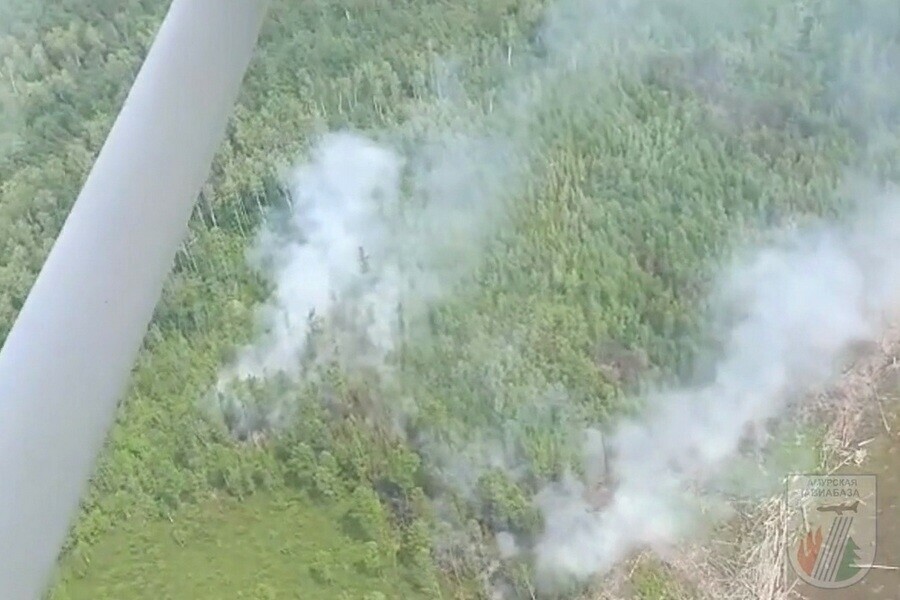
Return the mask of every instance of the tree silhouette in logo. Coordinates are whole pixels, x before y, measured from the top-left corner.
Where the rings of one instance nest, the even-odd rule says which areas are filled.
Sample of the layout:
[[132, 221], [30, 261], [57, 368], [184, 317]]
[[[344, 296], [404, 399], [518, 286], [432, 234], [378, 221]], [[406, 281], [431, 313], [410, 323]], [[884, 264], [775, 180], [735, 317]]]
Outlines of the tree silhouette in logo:
[[852, 537], [848, 537], [847, 543], [836, 575], [836, 581], [842, 581], [853, 578], [861, 569], [857, 566], [859, 558], [857, 551], [861, 548], [855, 542]]

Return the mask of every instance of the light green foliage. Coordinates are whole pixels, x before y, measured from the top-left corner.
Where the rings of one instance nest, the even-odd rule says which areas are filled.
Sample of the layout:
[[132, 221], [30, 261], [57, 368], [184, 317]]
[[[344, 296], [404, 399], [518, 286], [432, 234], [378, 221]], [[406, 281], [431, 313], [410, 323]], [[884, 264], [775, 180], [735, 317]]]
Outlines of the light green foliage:
[[338, 463], [332, 454], [326, 451], [319, 456], [319, 462], [314, 473], [314, 490], [326, 498], [333, 499], [337, 497], [341, 494], [343, 485], [340, 475]]
[[[259, 494], [245, 501], [230, 500], [204, 503], [182, 509], [171, 524], [167, 519], [150, 523], [130, 522], [93, 545], [90, 560], [92, 566], [77, 571], [72, 560], [67, 561], [62, 579], [50, 597], [54, 600], [84, 600], [102, 598], [195, 598], [199, 600], [289, 598], [332, 600], [343, 593], [350, 598], [360, 598], [367, 593], [379, 592], [390, 598], [409, 598], [414, 591], [406, 582], [413, 575], [384, 559], [385, 550], [376, 543], [359, 542], [340, 530], [340, 517], [349, 507], [342, 503], [329, 507], [313, 507], [291, 495]], [[182, 531], [186, 544], [178, 544], [172, 534]], [[357, 566], [367, 562], [373, 566], [373, 572], [363, 572]]]
[[640, 564], [635, 571], [633, 579], [635, 600], [686, 600], [691, 597], [685, 589], [658, 563]]
[[360, 562], [361, 568], [370, 574], [381, 575], [382, 571], [382, 561], [377, 543], [370, 541], [365, 543], [365, 553]]
[[350, 495], [350, 509], [346, 515], [348, 524], [360, 538], [369, 541], [381, 542], [383, 546], [392, 540], [393, 536], [390, 527], [390, 523], [385, 510], [374, 490], [364, 483], [358, 486]]
[[[294, 597], [294, 584], [310, 591], [301, 597], [414, 597], [403, 581], [413, 579], [422, 597], [439, 597], [432, 536], [435, 513], [427, 498], [444, 472], [384, 424], [385, 410], [402, 396], [416, 399], [408, 428], [445, 445], [452, 457], [482, 468], [501, 430], [511, 466], [524, 469], [518, 484], [498, 470], [482, 469], [474, 503], [455, 502], [459, 520], [532, 533], [541, 525], [528, 500], [537, 485], [573, 466], [579, 427], [635, 408], [633, 373], [666, 380], [693, 372], [713, 334], [702, 327], [714, 269], [741, 244], [762, 238], [766, 229], [840, 212], [848, 200], [832, 192], [846, 165], [885, 177], [898, 174], [899, 145], [878, 89], [868, 90], [857, 102], [835, 99], [832, 77], [867, 49], [865, 36], [836, 36], [835, 0], [809, 1], [810, 19], [796, 32], [773, 32], [744, 45], [703, 47], [685, 55], [650, 55], [640, 70], [611, 65], [565, 71], [533, 84], [541, 89], [528, 120], [514, 124], [528, 172], [508, 203], [509, 223], [491, 238], [472, 275], [429, 312], [427, 332], [407, 339], [390, 386], [369, 373], [343, 373], [333, 367], [317, 381], [255, 383], [227, 398], [209, 398], [218, 370], [254, 335], [253, 308], [268, 295], [268, 284], [246, 266], [245, 251], [267, 209], [286, 204], [275, 172], [305, 153], [318, 133], [347, 126], [367, 132], [391, 131], [398, 145], [410, 145], [428, 121], [470, 131], [504, 126], [502, 85], [539, 45], [534, 29], [548, 3], [544, 0], [275, 1], [237, 107], [146, 338], [132, 383], [66, 546], [55, 598], [144, 597]], [[36, 2], [0, 1], [0, 342], [4, 340], [135, 75], [167, 4], [157, 0]], [[891, 29], [894, 2], [869, 0], [858, 14]], [[452, 58], [465, 112], [439, 98], [453, 83], [438, 58]], [[237, 417], [249, 418], [262, 436], [236, 441], [227, 429]], [[263, 420], [271, 405], [290, 405], [293, 417], [283, 429]], [[649, 574], [638, 586], [643, 598], [666, 597], [666, 583]], [[513, 564], [508, 577], [527, 598], [531, 583], [527, 565]], [[721, 57], [734, 67], [722, 81], [703, 79]], [[459, 596], [476, 586], [474, 573], [452, 573]], [[212, 522], [197, 507], [228, 507], [225, 516]], [[767, 16], [776, 2], [742, 2]], [[267, 581], [254, 579], [262, 565], [273, 565]], [[458, 558], [477, 572], [479, 560]], [[301, 531], [284, 522], [286, 509]]]
[[332, 556], [327, 551], [318, 551], [314, 556], [312, 562], [309, 567], [310, 571], [316, 579], [325, 584], [333, 584], [336, 580], [334, 572], [335, 568]]
[[494, 471], [483, 476], [480, 482], [480, 490], [485, 506], [484, 511], [486, 520], [497, 530], [502, 531], [516, 530], [528, 532], [534, 534], [538, 532], [539, 518], [531, 504], [529, 498], [524, 495], [522, 489], [509, 480], [504, 472]]

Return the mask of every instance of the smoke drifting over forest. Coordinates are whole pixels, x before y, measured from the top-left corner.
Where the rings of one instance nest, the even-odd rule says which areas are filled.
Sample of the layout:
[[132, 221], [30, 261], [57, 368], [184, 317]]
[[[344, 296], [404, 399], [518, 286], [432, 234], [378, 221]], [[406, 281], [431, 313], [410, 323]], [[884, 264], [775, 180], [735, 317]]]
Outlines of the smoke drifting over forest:
[[[897, 104], [887, 92], [897, 77], [898, 47], [887, 25], [899, 19], [886, 2], [858, 2], [852, 12], [841, 2], [588, 2], [560, 2], [549, 12], [528, 56], [511, 55], [499, 100], [487, 116], [474, 110], [470, 121], [485, 124], [486, 133], [430, 127], [426, 143], [397, 144], [392, 131], [376, 140], [349, 132], [326, 135], [290, 179], [291, 211], [271, 214], [251, 253], [252, 263], [272, 280], [274, 293], [258, 314], [264, 333], [223, 369], [218, 392], [230, 411], [248, 418], [252, 410], [231, 390], [243, 380], [283, 374], [293, 378], [311, 376], [310, 365], [336, 360], [347, 369], [373, 369], [389, 380], [397, 367], [392, 357], [404, 340], [427, 334], [428, 311], [470, 282], [492, 239], [513, 221], [516, 193], [526, 188], [530, 128], [557, 85], [571, 74], [592, 80], [599, 95], [625, 73], [634, 79], [658, 76], [660, 61], [675, 60], [669, 83], [685, 85], [738, 128], [780, 109], [779, 99], [767, 98], [764, 80], [781, 76], [767, 71], [766, 52], [791, 55], [798, 71], [814, 53], [827, 71], [817, 97], [804, 100], [831, 105], [853, 132], [866, 139], [866, 160], [891, 152], [876, 131], [896, 119]], [[602, 444], [594, 433], [581, 450], [588, 474], [549, 484], [533, 499], [544, 517], [544, 530], [532, 549], [544, 586], [600, 574], [644, 546], [664, 552], [711, 518], [725, 516], [716, 494], [743, 444], [766, 445], [766, 426], [806, 390], [827, 383], [855, 342], [875, 339], [900, 296], [900, 264], [891, 258], [900, 244], [900, 210], [893, 194], [865, 199], [846, 219], [785, 233], [763, 249], [748, 249], [724, 265], [713, 299], [730, 318], [717, 335], [724, 341], [712, 375], [705, 381], [650, 394], [640, 415], [602, 426], [609, 432]], [[520, 456], [456, 465], [471, 480], [489, 465], [517, 469]], [[586, 501], [587, 489], [602, 482], [612, 486], [609, 501], [598, 511]], [[290, 417], [291, 404], [276, 402], [252, 418], [273, 423]], [[573, 98], [558, 103], [557, 110], [587, 111], [596, 105]], [[452, 110], [466, 118], [472, 102], [461, 100]], [[508, 433], [502, 428], [483, 435], [502, 442]], [[409, 411], [398, 402], [386, 410]], [[504, 533], [504, 547], [517, 547]], [[583, 423], [583, 431], [601, 424]], [[595, 466], [609, 463], [609, 473]]]
[[546, 535], [537, 548], [541, 568], [551, 575], [562, 572], [584, 577], [607, 569], [634, 550], [645, 546], [664, 551], [706, 523], [701, 511], [712, 507], [699, 501], [698, 487], [712, 493], [722, 485], [743, 440], [767, 430], [768, 420], [780, 416], [788, 403], [837, 374], [841, 359], [856, 342], [875, 340], [900, 297], [900, 267], [889, 256], [900, 243], [900, 207], [895, 198], [885, 198], [885, 206], [849, 225], [799, 233], [782, 244], [761, 250], [726, 273], [723, 285], [743, 314], [730, 331], [713, 379], [704, 385], [666, 391], [650, 398], [645, 415], [618, 423], [609, 441], [611, 473], [617, 487], [609, 505], [599, 512], [591, 512], [578, 483], [545, 491], [539, 500], [547, 519]]
[[[440, 298], [462, 276], [471, 272], [495, 211], [496, 197], [508, 164], [503, 161], [501, 145], [461, 137], [417, 148], [417, 163], [408, 164], [399, 153], [359, 135], [345, 132], [326, 136], [315, 149], [313, 160], [295, 171], [290, 185], [291, 213], [262, 232], [251, 252], [252, 264], [275, 275], [273, 298], [260, 315], [268, 332], [261, 343], [246, 348], [237, 361], [234, 374], [239, 377], [277, 372], [296, 373], [308, 341], [305, 331], [317, 316], [338, 323], [338, 335], [351, 337], [336, 340], [348, 365], [383, 367], [400, 334], [400, 315], [421, 316], [421, 309]], [[404, 197], [402, 188], [405, 173], [414, 197]]]

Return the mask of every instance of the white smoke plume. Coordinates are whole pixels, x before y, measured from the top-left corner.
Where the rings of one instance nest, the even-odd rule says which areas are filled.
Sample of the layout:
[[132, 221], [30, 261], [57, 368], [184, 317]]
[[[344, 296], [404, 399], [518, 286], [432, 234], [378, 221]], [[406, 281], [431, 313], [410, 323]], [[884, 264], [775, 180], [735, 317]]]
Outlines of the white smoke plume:
[[[731, 307], [743, 312], [731, 331], [712, 380], [705, 385], [669, 391], [652, 398], [643, 416], [620, 423], [608, 439], [610, 472], [614, 490], [608, 505], [598, 512], [589, 505], [582, 482], [572, 481], [543, 491], [537, 499], [546, 517], [546, 528], [536, 550], [545, 586], [569, 576], [582, 580], [607, 570], [634, 551], [646, 547], [664, 553], [705, 523], [704, 511], [723, 506], [715, 503], [717, 485], [746, 439], [767, 429], [768, 421], [781, 415], [790, 401], [809, 388], [822, 385], [835, 376], [847, 351], [859, 342], [875, 340], [900, 303], [900, 264], [891, 257], [900, 245], [900, 199], [888, 195], [878, 209], [862, 213], [850, 224], [797, 233], [781, 245], [773, 246], [746, 258], [727, 273], [722, 286]], [[586, 445], [587, 459], [599, 457]]]
[[[777, 102], [765, 96], [766, 56], [792, 52], [822, 53], [828, 73], [824, 95], [867, 134], [896, 117], [892, 100], [883, 91], [898, 46], [873, 47], [864, 36], [842, 35], [844, 9], [839, 2], [720, 1], [567, 0], [553, 4], [534, 40], [536, 54], [504, 54], [509, 70], [497, 102], [489, 101], [487, 110], [490, 136], [470, 126], [407, 145], [376, 142], [353, 133], [327, 135], [290, 180], [292, 210], [283, 218], [271, 215], [250, 256], [274, 284], [273, 295], [259, 313], [265, 332], [224, 369], [217, 388], [221, 397], [240, 404], [232, 389], [242, 381], [281, 375], [304, 377], [309, 361], [334, 360], [352, 368], [371, 368], [390, 378], [407, 327], [423, 321], [430, 306], [447, 297], [476, 269], [489, 239], [505, 222], [509, 199], [525, 186], [532, 131], [547, 101], [557, 111], [611, 110], [601, 102], [585, 103], [582, 97], [559, 98], [573, 79], [592, 82], [581, 88], [601, 98], [622, 76], [636, 82], [670, 57], [682, 62], [666, 76], [686, 78], [687, 86], [734, 121], [756, 118]], [[708, 522], [726, 515], [718, 489], [746, 441], [763, 445], [765, 428], [805, 389], [827, 382], [853, 343], [874, 338], [899, 296], [900, 264], [890, 261], [892, 249], [900, 247], [900, 209], [888, 194], [852, 221], [788, 235], [781, 243], [746, 255], [723, 271], [718, 299], [733, 319], [712, 376], [707, 382], [653, 394], [643, 415], [613, 425], [605, 440], [590, 428], [583, 447], [585, 478], [571, 477], [540, 492], [534, 500], [544, 516], [544, 531], [533, 549], [542, 585], [551, 590], [558, 582], [583, 581], [602, 573], [641, 547], [664, 552]], [[498, 431], [472, 427], [469, 452], [423, 435], [422, 459], [464, 497], [472, 499], [479, 474], [499, 467], [519, 481], [530, 469], [516, 442], [530, 419], [543, 419], [543, 404], [564, 404], [566, 395], [534, 375], [527, 385], [499, 384], [497, 405], [528, 392], [536, 398]], [[861, 2], [854, 28], [885, 21], [882, 1]], [[606, 478], [612, 495], [599, 511], [586, 499], [588, 489]], [[499, 541], [503, 554], [519, 554], [522, 541], [504, 532]], [[888, 155], [892, 147], [883, 135], [868, 138], [872, 155]], [[266, 407], [266, 419], [280, 421], [291, 406]], [[461, 106], [470, 101], [462, 84], [447, 87]], [[427, 113], [409, 126], [435, 130]], [[578, 432], [567, 412], [561, 436]], [[316, 333], [324, 322], [330, 341], [317, 344]], [[550, 390], [551, 401], [533, 390]], [[396, 412], [415, 410], [398, 402]], [[806, 29], [808, 16], [820, 24]], [[505, 349], [492, 358], [504, 361]]]
[[[373, 360], [383, 361], [385, 353], [391, 350], [396, 335], [395, 318], [401, 287], [393, 256], [389, 256], [391, 237], [386, 218], [387, 211], [395, 210], [399, 198], [402, 163], [398, 155], [363, 138], [346, 134], [327, 137], [317, 149], [311, 163], [298, 168], [291, 183], [292, 211], [282, 232], [263, 229], [251, 254], [252, 263], [274, 274], [275, 287], [271, 301], [264, 307], [261, 317], [267, 331], [263, 340], [245, 348], [234, 366], [236, 377], [265, 376], [280, 372], [296, 374], [306, 342], [306, 329], [312, 316], [329, 314], [336, 304], [350, 295], [365, 294], [356, 307], [363, 313], [351, 316], [365, 320], [358, 324], [360, 333], [377, 344], [372, 355]], [[373, 252], [384, 266], [369, 278], [364, 271], [364, 262]]]
[[[288, 214], [272, 214], [248, 254], [251, 264], [271, 278], [275, 290], [258, 315], [263, 334], [238, 352], [237, 358], [223, 372], [217, 386], [218, 400], [241, 421], [236, 427], [244, 433], [259, 426], [270, 427], [289, 418], [291, 407], [273, 399], [261, 407], [248, 405], [234, 387], [244, 381], [313, 374], [309, 368], [336, 362], [346, 368], [376, 370], [381, 377], [392, 377], [393, 359], [406, 327], [416, 327], [426, 316], [427, 308], [450, 291], [476, 266], [484, 244], [502, 218], [502, 197], [514, 188], [508, 181], [516, 168], [502, 140], [483, 135], [477, 138], [461, 134], [428, 135], [414, 144], [414, 155], [407, 158], [394, 148], [349, 131], [326, 135], [314, 149], [310, 161], [296, 168], [289, 183], [291, 208]], [[316, 338], [315, 331], [327, 331], [325, 342]]]

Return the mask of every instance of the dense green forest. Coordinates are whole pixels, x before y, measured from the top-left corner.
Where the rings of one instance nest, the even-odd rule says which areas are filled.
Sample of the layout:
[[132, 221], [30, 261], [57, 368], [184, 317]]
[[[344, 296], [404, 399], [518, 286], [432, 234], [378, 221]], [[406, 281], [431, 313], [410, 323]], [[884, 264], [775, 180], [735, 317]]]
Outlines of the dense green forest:
[[[738, 2], [732, 16], [678, 1], [658, 19], [586, 17], [568, 32], [589, 46], [569, 67], [540, 25], [551, 2], [540, 0], [313, 0], [275, 0], [227, 134], [152, 323], [133, 380], [60, 561], [52, 598], [475, 598], [501, 586], [529, 598], [535, 587], [528, 554], [498, 562], [493, 536], [502, 530], [533, 540], [542, 526], [531, 495], [576, 462], [576, 431], [636, 407], [642, 382], [690, 377], [701, 369], [710, 344], [707, 297], [718, 268], [735, 248], [812, 217], [840, 214], [849, 199], [836, 192], [848, 169], [887, 179], [897, 170], [896, 116], [883, 92], [897, 75], [865, 71], [867, 56], [896, 50], [899, 17], [891, 2], [819, 0]], [[204, 402], [237, 348], [255, 338], [255, 308], [269, 297], [272, 282], [246, 262], [246, 250], [264, 221], [276, 218], [289, 199], [283, 170], [303, 161], [322, 133], [350, 129], [413, 148], [424, 133], [496, 131], [508, 134], [519, 154], [514, 183], [497, 192], [505, 217], [481, 239], [471, 267], [437, 300], [391, 360], [400, 375], [388, 383], [372, 372], [328, 367], [314, 380], [252, 382], [244, 393], [253, 398], [288, 398], [296, 413], [287, 425], [251, 440], [237, 439]], [[0, 3], [0, 339], [5, 337], [107, 133], [168, 5], [158, 1], [63, 0], [43, 4], [16, 0]], [[422, 440], [433, 440], [477, 474], [469, 495], [449, 487], [453, 468]], [[484, 458], [497, 438], [514, 449], [524, 473], [514, 478]], [[634, 573], [637, 597], [663, 598], [664, 572]], [[400, 397], [415, 400], [402, 432], [386, 423]], [[591, 3], [562, 2], [581, 11]]]

